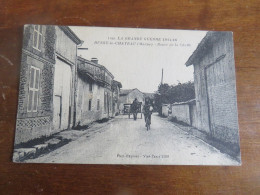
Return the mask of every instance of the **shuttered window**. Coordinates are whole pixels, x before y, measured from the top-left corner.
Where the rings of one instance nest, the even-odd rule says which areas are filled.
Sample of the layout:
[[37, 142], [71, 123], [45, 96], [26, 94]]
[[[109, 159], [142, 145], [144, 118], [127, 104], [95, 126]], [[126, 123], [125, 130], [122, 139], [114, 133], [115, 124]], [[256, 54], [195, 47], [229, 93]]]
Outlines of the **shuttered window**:
[[33, 48], [37, 49], [37, 50], [41, 51], [42, 39], [42, 25], [34, 25], [33, 41]]
[[40, 69], [33, 66], [31, 66], [30, 70], [30, 74], [29, 91], [28, 101], [27, 110], [29, 112], [37, 112], [38, 101], [39, 97], [39, 93], [40, 77]]

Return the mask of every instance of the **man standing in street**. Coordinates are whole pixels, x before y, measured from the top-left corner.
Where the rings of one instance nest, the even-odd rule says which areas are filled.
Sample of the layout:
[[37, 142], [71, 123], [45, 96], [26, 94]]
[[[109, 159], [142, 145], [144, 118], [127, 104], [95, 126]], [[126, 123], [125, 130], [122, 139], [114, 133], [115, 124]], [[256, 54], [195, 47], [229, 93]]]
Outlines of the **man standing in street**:
[[137, 115], [138, 107], [139, 104], [137, 99], [136, 97], [131, 106], [131, 112], [133, 113], [134, 119], [135, 121], [137, 119]]

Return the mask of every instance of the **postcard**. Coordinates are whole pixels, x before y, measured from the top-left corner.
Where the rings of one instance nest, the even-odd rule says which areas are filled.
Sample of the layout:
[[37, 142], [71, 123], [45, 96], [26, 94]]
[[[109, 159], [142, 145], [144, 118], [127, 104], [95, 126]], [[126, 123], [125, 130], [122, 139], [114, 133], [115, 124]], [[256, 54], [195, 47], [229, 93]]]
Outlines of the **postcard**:
[[236, 83], [233, 40], [233, 32], [157, 29], [97, 27], [62, 26], [28, 24], [24, 26], [21, 54], [21, 68], [13, 162], [26, 163], [50, 163], [95, 164], [168, 165], [241, 165], [237, 106]]

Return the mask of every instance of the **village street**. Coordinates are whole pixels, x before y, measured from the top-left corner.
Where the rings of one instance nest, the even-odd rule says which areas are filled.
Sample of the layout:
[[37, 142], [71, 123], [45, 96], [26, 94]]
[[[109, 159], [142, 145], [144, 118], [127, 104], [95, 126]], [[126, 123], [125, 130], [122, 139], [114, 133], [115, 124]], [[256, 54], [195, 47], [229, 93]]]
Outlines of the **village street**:
[[[36, 159], [27, 160], [27, 162], [48, 163], [69, 163], [100, 164], [185, 164], [191, 164], [196, 165], [200, 164], [209, 165], [225, 165], [229, 164], [238, 165], [238, 162], [234, 160], [226, 154], [221, 153], [220, 151], [197, 138], [180, 129], [171, 122], [164, 118], [159, 117], [157, 114], [153, 114], [152, 119], [151, 130], [147, 131], [145, 127], [144, 119], [140, 119], [140, 114], [138, 120], [128, 119], [128, 115], [120, 115], [107, 122], [93, 125], [91, 128], [81, 131], [82, 135], [77, 139], [43, 156], [41, 156]], [[69, 132], [76, 132], [76, 129]]]

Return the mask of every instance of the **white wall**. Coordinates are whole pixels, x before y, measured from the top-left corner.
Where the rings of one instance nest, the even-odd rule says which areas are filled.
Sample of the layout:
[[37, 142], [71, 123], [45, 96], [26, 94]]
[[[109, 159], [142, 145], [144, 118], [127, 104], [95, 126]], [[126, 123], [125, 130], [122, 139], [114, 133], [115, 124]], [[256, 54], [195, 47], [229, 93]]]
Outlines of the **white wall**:
[[190, 117], [189, 106], [188, 104], [183, 104], [179, 105], [172, 105], [172, 112], [171, 116], [174, 117], [176, 117], [178, 121], [181, 121], [186, 123], [190, 125], [191, 123]]
[[162, 115], [166, 117], [169, 115], [169, 105], [163, 105], [162, 108]]

